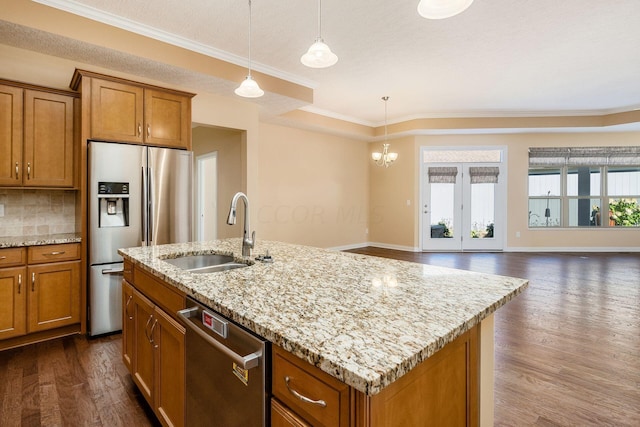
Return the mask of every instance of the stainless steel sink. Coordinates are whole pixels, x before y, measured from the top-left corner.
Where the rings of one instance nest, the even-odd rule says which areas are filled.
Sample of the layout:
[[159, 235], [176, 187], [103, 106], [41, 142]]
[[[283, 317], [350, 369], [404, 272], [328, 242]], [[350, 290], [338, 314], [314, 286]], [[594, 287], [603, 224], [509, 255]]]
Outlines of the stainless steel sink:
[[187, 255], [172, 259], [165, 259], [164, 261], [189, 272], [202, 274], [207, 273], [226, 271], [239, 268], [247, 267], [249, 265], [247, 264], [235, 262], [233, 256], [217, 254], [202, 254], [200, 255]]

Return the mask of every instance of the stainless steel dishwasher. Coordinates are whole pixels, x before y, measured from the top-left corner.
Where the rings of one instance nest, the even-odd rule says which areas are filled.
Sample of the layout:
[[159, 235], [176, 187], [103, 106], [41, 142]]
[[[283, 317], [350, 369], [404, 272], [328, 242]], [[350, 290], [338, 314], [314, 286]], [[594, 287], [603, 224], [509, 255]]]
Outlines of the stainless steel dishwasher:
[[248, 331], [191, 298], [187, 298], [187, 309], [177, 312], [187, 327], [186, 338], [186, 425], [190, 427], [199, 426], [243, 427], [258, 426], [267, 426], [269, 422], [269, 362], [270, 354], [269, 342]]

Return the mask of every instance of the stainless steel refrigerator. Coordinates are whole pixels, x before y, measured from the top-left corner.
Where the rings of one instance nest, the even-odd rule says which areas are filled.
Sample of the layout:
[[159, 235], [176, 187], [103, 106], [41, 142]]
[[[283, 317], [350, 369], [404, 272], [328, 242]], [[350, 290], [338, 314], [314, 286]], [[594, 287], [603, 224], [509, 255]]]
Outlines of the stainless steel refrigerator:
[[122, 297], [123, 259], [117, 253], [118, 248], [192, 241], [192, 151], [90, 141], [88, 151], [88, 187], [89, 261], [90, 265], [88, 307], [89, 333], [93, 336], [117, 331], [122, 329]]

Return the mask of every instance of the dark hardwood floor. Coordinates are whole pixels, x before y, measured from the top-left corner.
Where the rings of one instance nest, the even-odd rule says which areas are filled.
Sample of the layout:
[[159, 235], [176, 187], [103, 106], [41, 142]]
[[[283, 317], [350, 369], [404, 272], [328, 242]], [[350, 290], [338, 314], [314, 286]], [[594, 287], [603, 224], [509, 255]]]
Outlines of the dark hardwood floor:
[[[521, 253], [413, 253], [365, 247], [354, 252], [468, 270], [527, 278], [531, 284], [526, 291], [496, 312], [496, 337], [495, 418], [497, 426], [640, 426], [640, 254], [543, 254]], [[0, 426], [157, 426], [147, 405], [137, 391], [121, 360], [120, 334], [107, 337], [88, 340], [80, 335], [0, 352]]]

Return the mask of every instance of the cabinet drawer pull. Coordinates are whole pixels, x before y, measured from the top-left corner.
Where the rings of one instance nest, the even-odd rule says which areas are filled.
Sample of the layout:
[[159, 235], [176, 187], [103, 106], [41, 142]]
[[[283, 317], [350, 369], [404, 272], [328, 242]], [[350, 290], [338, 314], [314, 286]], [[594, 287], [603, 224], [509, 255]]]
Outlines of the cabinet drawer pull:
[[32, 283], [32, 292], [36, 291], [35, 290], [35, 282], [36, 274], [34, 271], [32, 274], [31, 285]]
[[15, 178], [18, 179], [19, 179], [19, 164], [17, 161], [15, 164]]
[[27, 178], [30, 179], [31, 170], [31, 166], [29, 161], [27, 164]]
[[0, 256], [0, 260], [3, 260], [7, 258], [6, 256]]
[[142, 127], [141, 123], [138, 123], [138, 136], [141, 136], [142, 132]]
[[148, 124], [147, 127], [147, 138], [149, 138], [151, 134], [150, 128], [150, 124]]
[[53, 252], [42, 254], [45, 256], [53, 256], [62, 255], [66, 253], [66, 251], [53, 251]]
[[22, 275], [20, 273], [18, 276], [18, 292], [16, 293], [20, 294], [21, 292], [22, 279]]
[[307, 397], [301, 394], [290, 386], [289, 381], [290, 383], [290, 378], [289, 376], [285, 376], [285, 383], [287, 388], [290, 393], [303, 402], [319, 406], [323, 408], [327, 406], [326, 402], [323, 400], [314, 400]]

